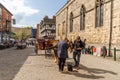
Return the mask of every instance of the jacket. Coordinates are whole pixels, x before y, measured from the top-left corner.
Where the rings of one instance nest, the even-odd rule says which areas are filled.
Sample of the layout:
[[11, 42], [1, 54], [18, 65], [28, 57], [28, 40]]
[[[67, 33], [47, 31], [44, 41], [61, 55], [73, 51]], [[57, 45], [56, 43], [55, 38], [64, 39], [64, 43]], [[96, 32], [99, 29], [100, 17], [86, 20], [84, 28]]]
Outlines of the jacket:
[[77, 48], [84, 48], [83, 42], [80, 40], [78, 43], [75, 39], [74, 44], [74, 50], [76, 51], [80, 51], [82, 50], [77, 50]]
[[69, 46], [67, 42], [63, 41], [62, 41], [58, 43], [58, 47], [57, 51], [58, 55], [58, 58], [67, 58], [68, 56], [68, 50]]

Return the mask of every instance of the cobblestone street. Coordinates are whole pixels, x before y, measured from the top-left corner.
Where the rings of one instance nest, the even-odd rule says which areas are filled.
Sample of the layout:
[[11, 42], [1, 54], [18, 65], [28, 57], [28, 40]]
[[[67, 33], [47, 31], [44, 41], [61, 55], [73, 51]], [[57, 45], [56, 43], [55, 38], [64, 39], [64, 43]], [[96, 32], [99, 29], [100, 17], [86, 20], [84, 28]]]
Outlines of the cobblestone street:
[[[74, 69], [73, 72], [69, 72], [67, 71], [67, 67], [65, 67], [65, 71], [63, 72], [59, 72], [58, 70], [58, 66], [53, 62], [55, 61], [51, 58], [45, 58], [44, 54], [45, 53], [40, 51], [39, 55], [35, 55], [34, 50], [33, 48], [29, 48], [22, 50], [15, 50], [13, 47], [12, 49], [8, 49], [0, 51], [0, 80], [49, 80], [47, 79], [52, 80], [119, 80], [120, 78], [120, 64], [119, 62], [115, 62], [111, 60], [105, 59], [103, 58], [90, 55], [84, 55], [84, 53], [81, 57], [81, 62], [80, 69], [78, 70]], [[69, 62], [73, 62], [72, 58], [72, 54], [70, 54], [70, 59], [66, 61]]]

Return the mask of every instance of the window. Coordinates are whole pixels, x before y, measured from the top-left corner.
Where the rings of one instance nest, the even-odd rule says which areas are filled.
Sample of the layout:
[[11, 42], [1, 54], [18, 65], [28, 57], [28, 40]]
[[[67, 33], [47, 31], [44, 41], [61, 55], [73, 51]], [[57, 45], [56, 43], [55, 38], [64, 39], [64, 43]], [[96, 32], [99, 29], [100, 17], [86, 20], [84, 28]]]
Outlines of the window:
[[80, 30], [85, 30], [85, 14], [86, 10], [84, 5], [81, 6], [80, 15]]
[[64, 20], [62, 27], [63, 27], [62, 30], [63, 28], [62, 32], [63, 36], [66, 32], [66, 29], [65, 22]]
[[58, 33], [58, 36], [60, 36], [60, 30], [59, 32], [60, 25], [59, 23], [57, 28], [59, 29], [57, 29]]
[[95, 25], [96, 27], [99, 26], [99, 21], [98, 23], [99, 19], [99, 7], [97, 5], [96, 10], [96, 17], [94, 18], [96, 18], [95, 22], [96, 20]]
[[8, 16], [10, 15], [6, 14], [6, 18], [8, 21]]
[[50, 24], [49, 27], [52, 28], [52, 24]]
[[103, 26], [103, 22], [104, 16], [103, 15], [104, 9], [103, 4], [101, 4], [100, 11], [100, 26]]
[[95, 18], [95, 27], [99, 27], [103, 26], [104, 16], [104, 9], [103, 0], [97, 0], [96, 3], [96, 8], [94, 9], [96, 9], [95, 13], [96, 11]]
[[2, 15], [2, 8], [0, 8], [0, 15]]
[[70, 16], [70, 32], [73, 32], [73, 13], [71, 11]]
[[11, 22], [7, 21], [6, 20], [7, 30], [10, 30], [11, 24]]

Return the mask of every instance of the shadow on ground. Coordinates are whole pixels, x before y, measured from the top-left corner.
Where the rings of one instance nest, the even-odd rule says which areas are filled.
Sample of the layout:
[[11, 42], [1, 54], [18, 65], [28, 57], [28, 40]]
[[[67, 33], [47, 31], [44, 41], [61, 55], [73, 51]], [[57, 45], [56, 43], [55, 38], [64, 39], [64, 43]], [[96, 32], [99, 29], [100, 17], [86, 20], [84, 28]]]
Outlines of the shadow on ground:
[[47, 60], [47, 58], [50, 59], [54, 59], [54, 54], [55, 53], [51, 52], [52, 53], [46, 52], [46, 54], [44, 50], [40, 50], [42, 51], [39, 51], [39, 53], [35, 53], [34, 55], [29, 55], [32, 56], [42, 56], [46, 58]]
[[33, 53], [33, 49], [32, 48], [28, 48], [21, 50], [17, 50], [14, 48], [10, 48], [12, 49], [7, 49], [0, 52], [0, 80], [13, 80], [13, 79], [15, 76], [19, 71], [22, 66], [28, 57], [29, 55]]
[[105, 78], [105, 76], [100, 76], [97, 74], [103, 74], [108, 73], [113, 75], [117, 75], [117, 73], [110, 71], [101, 69], [93, 68], [89, 68], [83, 65], [80, 66], [80, 70], [82, 70], [87, 71], [86, 75], [85, 73], [83, 74], [84, 73], [80, 73], [76, 70], [75, 70], [71, 72], [70, 72], [66, 71], [68, 72], [63, 72], [63, 74], [74, 75], [77, 77], [85, 78], [92, 79], [96, 79]]

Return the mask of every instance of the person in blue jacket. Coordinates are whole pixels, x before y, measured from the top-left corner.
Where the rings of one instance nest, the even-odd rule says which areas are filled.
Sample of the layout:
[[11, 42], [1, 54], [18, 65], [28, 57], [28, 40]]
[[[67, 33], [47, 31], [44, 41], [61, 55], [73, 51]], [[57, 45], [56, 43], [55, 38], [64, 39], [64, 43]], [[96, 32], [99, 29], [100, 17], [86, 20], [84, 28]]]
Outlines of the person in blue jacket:
[[58, 43], [58, 49], [57, 50], [59, 62], [58, 64], [59, 68], [59, 71], [63, 71], [64, 70], [64, 66], [66, 61], [66, 59], [68, 56], [68, 51], [69, 45], [68, 44], [68, 40], [69, 39], [65, 38], [63, 40]]

